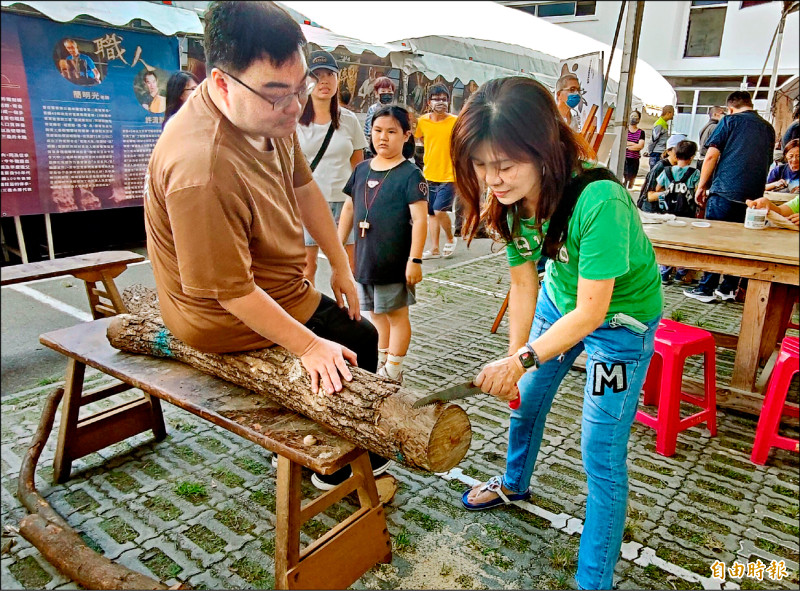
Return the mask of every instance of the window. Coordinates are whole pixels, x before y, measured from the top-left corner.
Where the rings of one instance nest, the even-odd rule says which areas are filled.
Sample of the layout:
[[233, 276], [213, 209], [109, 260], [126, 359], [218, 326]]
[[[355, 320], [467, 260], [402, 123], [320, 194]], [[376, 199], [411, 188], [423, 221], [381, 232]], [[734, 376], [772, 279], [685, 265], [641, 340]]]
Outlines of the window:
[[576, 2], [558, 2], [560, 3], [543, 4], [538, 6], [537, 16], [542, 17], [570, 16], [574, 15]]
[[521, 5], [517, 5], [514, 3], [503, 3], [524, 12], [543, 18], [556, 17], [568, 17], [573, 16], [577, 17], [594, 16], [596, 11], [596, 1], [573, 1], [571, 2], [553, 2], [537, 4]]
[[691, 5], [684, 57], [715, 57], [720, 55], [720, 51], [727, 8], [727, 2], [715, 1], [692, 1]]

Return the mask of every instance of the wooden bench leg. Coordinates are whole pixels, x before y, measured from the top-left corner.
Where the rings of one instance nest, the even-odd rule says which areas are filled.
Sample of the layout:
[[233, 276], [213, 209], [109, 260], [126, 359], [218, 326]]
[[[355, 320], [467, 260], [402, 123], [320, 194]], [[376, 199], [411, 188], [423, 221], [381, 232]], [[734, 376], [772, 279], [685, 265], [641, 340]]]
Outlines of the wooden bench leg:
[[80, 409], [85, 369], [85, 364], [73, 359], [69, 359], [66, 372], [65, 391], [62, 404], [60, 428], [54, 462], [54, 474], [53, 479], [56, 484], [66, 482], [70, 476], [72, 461], [77, 458], [72, 457], [71, 446], [76, 438], [78, 415]]
[[160, 400], [147, 394], [141, 398], [100, 411], [83, 419], [79, 419], [80, 408], [97, 401], [130, 389], [131, 385], [118, 383], [84, 394], [83, 389], [85, 369], [85, 364], [70, 358], [68, 364], [59, 435], [54, 461], [54, 483], [62, 483], [69, 480], [73, 461], [118, 442], [145, 431], [152, 430], [156, 440], [161, 442], [166, 436], [166, 429], [160, 404]]
[[[348, 587], [378, 562], [391, 562], [391, 542], [386, 524], [384, 509], [379, 497], [368, 455], [365, 451], [350, 464], [353, 474], [351, 478], [301, 507], [300, 502], [300, 466], [283, 457], [279, 457], [278, 471], [276, 547], [275, 552], [276, 574], [276, 589], [343, 589]], [[307, 521], [354, 491], [358, 494], [360, 506], [358, 510], [303, 550], [299, 552], [300, 527]]]
[[275, 581], [276, 589], [290, 589], [286, 574], [299, 562], [300, 521], [301, 497], [301, 466], [282, 456], [278, 456], [276, 510], [277, 518], [275, 540]]
[[[94, 319], [100, 319], [128, 312], [113, 279], [126, 270], [127, 264], [121, 264], [100, 270], [94, 270], [78, 272], [73, 275], [77, 278], [84, 281], [91, 312]], [[97, 283], [102, 283], [104, 290], [98, 287]]]

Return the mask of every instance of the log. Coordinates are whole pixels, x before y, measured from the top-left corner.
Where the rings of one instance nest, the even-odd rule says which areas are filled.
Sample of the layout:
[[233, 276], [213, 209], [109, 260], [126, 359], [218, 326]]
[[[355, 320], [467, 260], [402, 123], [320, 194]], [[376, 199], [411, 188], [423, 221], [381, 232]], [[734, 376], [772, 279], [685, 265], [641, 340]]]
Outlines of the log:
[[182, 361], [200, 370], [270, 398], [282, 405], [304, 415], [321, 424], [360, 447], [408, 466], [434, 472], [445, 472], [458, 464], [467, 452], [471, 441], [471, 427], [468, 416], [462, 408], [454, 404], [436, 404], [417, 409], [410, 407], [420, 396], [376, 375], [356, 367], [351, 368], [354, 378], [340, 393], [327, 394], [321, 387], [318, 395], [312, 393], [308, 374], [296, 356], [278, 346], [254, 351], [225, 354], [203, 353], [185, 344], [170, 333], [160, 317], [152, 313], [152, 305], [143, 316], [127, 314], [114, 316], [106, 332], [110, 344], [120, 350]]
[[65, 575], [86, 589], [169, 589], [166, 585], [152, 578], [115, 563], [89, 548], [83, 540], [38, 492], [35, 486], [35, 470], [40, 456], [50, 434], [58, 406], [64, 392], [63, 388], [58, 388], [48, 398], [44, 406], [40, 423], [20, 468], [17, 496], [30, 513], [21, 520], [18, 532], [27, 540], [54, 566]]

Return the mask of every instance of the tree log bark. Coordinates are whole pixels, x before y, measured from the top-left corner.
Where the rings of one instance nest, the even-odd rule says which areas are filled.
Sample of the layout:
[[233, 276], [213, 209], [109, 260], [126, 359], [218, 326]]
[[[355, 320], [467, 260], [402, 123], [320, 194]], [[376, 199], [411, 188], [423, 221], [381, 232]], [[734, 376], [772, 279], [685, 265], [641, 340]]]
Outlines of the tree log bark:
[[419, 395], [355, 366], [351, 368], [354, 378], [337, 394], [328, 394], [321, 390], [316, 396], [311, 392], [310, 379], [299, 358], [279, 346], [248, 352], [224, 354], [203, 353], [178, 340], [168, 331], [160, 317], [150, 313], [153, 306], [146, 306], [151, 309], [142, 316], [120, 315], [113, 318], [107, 332], [110, 345], [125, 351], [174, 359], [263, 395], [326, 426], [360, 447], [409, 466], [435, 472], [444, 472], [458, 464], [467, 452], [471, 441], [471, 427], [468, 416], [462, 408], [453, 404], [436, 404], [417, 409], [410, 407]]
[[38, 492], [35, 486], [35, 470], [40, 456], [50, 434], [58, 406], [64, 392], [63, 388], [59, 388], [49, 396], [45, 403], [40, 423], [20, 468], [18, 484], [18, 498], [30, 513], [20, 521], [19, 533], [38, 549], [42, 555], [61, 572], [86, 589], [169, 589], [166, 585], [152, 578], [115, 563], [90, 549], [83, 540]]

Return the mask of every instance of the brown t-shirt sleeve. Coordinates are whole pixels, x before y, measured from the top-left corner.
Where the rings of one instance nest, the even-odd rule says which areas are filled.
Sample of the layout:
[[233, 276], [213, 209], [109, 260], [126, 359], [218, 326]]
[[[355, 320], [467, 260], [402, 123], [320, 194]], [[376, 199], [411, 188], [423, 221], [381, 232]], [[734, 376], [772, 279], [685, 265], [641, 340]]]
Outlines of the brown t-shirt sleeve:
[[249, 244], [252, 214], [245, 198], [236, 193], [237, 185], [222, 188], [217, 182], [206, 186], [198, 186], [181, 189], [170, 193], [166, 196], [166, 204], [173, 235], [182, 291], [189, 296], [201, 298], [226, 299], [242, 297], [252, 292], [255, 288]]
[[303, 187], [313, 180], [312, 172], [306, 158], [301, 149], [298, 141], [297, 132], [292, 136], [294, 157], [293, 182], [293, 187]]

